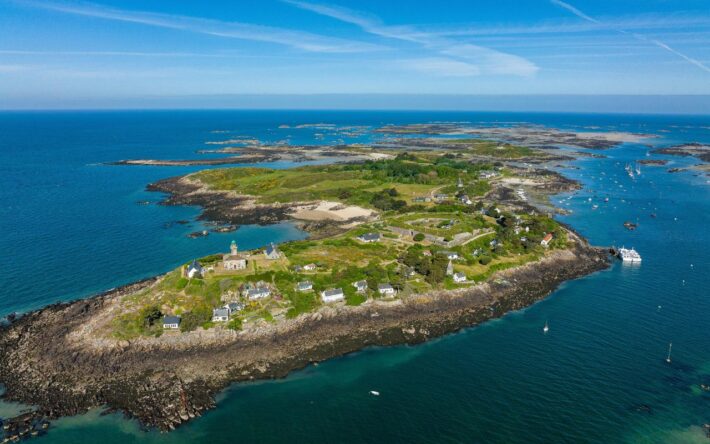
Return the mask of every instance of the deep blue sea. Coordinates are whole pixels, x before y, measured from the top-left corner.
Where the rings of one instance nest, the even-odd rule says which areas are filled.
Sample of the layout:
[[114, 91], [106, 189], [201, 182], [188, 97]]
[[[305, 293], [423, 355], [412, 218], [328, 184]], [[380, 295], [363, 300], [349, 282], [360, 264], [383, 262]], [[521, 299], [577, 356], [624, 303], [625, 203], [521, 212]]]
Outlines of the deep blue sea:
[[[667, 173], [668, 168], [692, 165], [693, 159], [654, 155], [671, 161], [666, 167], [643, 166], [642, 174], [633, 182], [623, 170], [625, 163], [647, 158], [650, 148], [692, 141], [710, 143], [710, 116], [668, 116], [577, 114], [405, 112], [233, 111], [87, 112], [0, 112], [0, 252], [3, 264], [0, 276], [0, 315], [33, 309], [56, 301], [81, 297], [167, 271], [193, 258], [224, 250], [232, 238], [244, 249], [304, 237], [293, 225], [245, 226], [235, 232], [191, 239], [186, 234], [203, 229], [197, 208], [159, 206], [160, 195], [144, 191], [147, 183], [203, 168], [109, 166], [104, 163], [127, 158], [192, 159], [207, 143], [247, 135], [266, 142], [324, 143], [368, 141], [368, 133], [344, 136], [319, 127], [293, 128], [298, 124], [378, 125], [460, 120], [483, 124], [532, 123], [573, 130], [624, 131], [657, 134], [657, 138], [604, 151], [605, 158], [583, 158], [561, 172], [582, 182], [584, 190], [552, 199], [572, 214], [560, 217], [597, 245], [633, 246], [643, 255], [643, 264], [628, 266], [617, 262], [610, 270], [567, 283], [543, 302], [503, 318], [414, 347], [373, 348], [298, 371], [283, 380], [234, 385], [220, 397], [217, 409], [169, 434], [141, 430], [137, 423], [116, 414], [101, 416], [99, 411], [57, 421], [37, 443], [367, 443], [707, 443], [701, 424], [710, 423], [710, 393], [701, 390], [699, 384], [710, 384], [710, 180], [693, 172]], [[623, 221], [638, 222], [635, 232], [624, 229]], [[673, 343], [672, 364], [665, 362], [669, 342]], [[15, 408], [0, 402], [0, 416]], [[285, 169], [294, 165], [282, 161], [271, 166]], [[546, 320], [551, 331], [541, 333]], [[188, 226], [173, 223], [189, 219]]]

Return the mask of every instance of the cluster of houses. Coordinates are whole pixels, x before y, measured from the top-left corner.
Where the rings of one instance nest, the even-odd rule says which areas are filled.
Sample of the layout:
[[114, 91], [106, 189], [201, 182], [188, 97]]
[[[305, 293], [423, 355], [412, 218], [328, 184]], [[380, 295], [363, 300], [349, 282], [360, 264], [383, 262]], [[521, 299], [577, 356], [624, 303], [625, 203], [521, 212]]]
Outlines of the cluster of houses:
[[237, 302], [230, 302], [222, 307], [213, 309], [212, 322], [226, 322], [230, 319], [233, 314], [238, 312], [244, 309], [244, 304]]
[[[222, 256], [222, 269], [231, 271], [246, 270], [250, 256], [240, 254], [236, 242], [232, 241], [230, 245], [230, 251]], [[241, 288], [240, 293], [243, 298], [250, 301], [260, 300], [272, 296], [272, 286], [262, 281], [254, 283], [246, 283]], [[213, 309], [212, 322], [228, 322], [233, 315], [244, 309], [245, 305], [240, 302], [229, 302], [222, 306]], [[464, 283], [468, 281], [464, 273], [454, 273], [452, 261], [460, 259], [459, 253], [452, 251], [440, 251], [439, 254], [445, 254], [449, 261], [446, 273], [457, 283]], [[342, 288], [325, 289], [320, 292], [321, 300], [325, 303], [339, 302], [346, 298]], [[206, 271], [197, 260], [193, 260], [184, 270], [185, 276], [189, 278], [202, 278]], [[181, 320], [180, 316], [164, 316], [162, 324], [164, 330], [179, 330]], [[389, 283], [381, 283], [377, 285], [377, 293], [382, 297], [396, 296], [397, 290]], [[274, 260], [281, 258], [281, 254], [275, 244], [271, 243], [262, 252], [267, 259]], [[381, 241], [381, 234], [376, 232], [369, 232], [356, 237], [363, 243], [372, 243]], [[302, 266], [298, 265], [293, 268], [295, 272], [316, 272], [319, 266], [313, 262]], [[296, 290], [300, 292], [313, 291], [313, 284], [309, 279], [296, 283]], [[367, 281], [361, 280], [351, 283], [358, 293], [366, 293], [369, 287]], [[545, 246], [552, 239], [552, 235], [548, 234], [543, 241]], [[407, 277], [414, 275], [414, 270], [405, 270]], [[426, 251], [424, 255], [431, 255], [431, 251]]]
[[[235, 271], [243, 270], [247, 268], [248, 261], [247, 256], [239, 254], [236, 242], [232, 241], [230, 245], [230, 252], [222, 255], [222, 265], [224, 270]], [[195, 259], [184, 269], [184, 276], [190, 278], [202, 278], [207, 270]], [[274, 243], [270, 243], [263, 251], [264, 256], [270, 260], [276, 260], [281, 258], [281, 253]]]

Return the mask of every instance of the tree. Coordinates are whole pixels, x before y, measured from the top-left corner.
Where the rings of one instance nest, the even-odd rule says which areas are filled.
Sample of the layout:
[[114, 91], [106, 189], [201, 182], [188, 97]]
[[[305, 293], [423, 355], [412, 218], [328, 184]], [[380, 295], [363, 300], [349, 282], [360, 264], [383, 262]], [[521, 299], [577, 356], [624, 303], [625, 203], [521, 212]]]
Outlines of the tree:
[[413, 240], [417, 242], [420, 242], [424, 240], [425, 239], [425, 235], [422, 233], [418, 233], [414, 235]]
[[158, 306], [149, 306], [142, 309], [141, 314], [144, 321], [144, 325], [147, 327], [152, 327], [155, 323], [157, 321], [162, 318], [162, 314]]
[[199, 326], [210, 320], [210, 315], [209, 311], [200, 309], [196, 309], [196, 310], [189, 312], [184, 313], [181, 318], [180, 327], [181, 332], [187, 332], [195, 330]]

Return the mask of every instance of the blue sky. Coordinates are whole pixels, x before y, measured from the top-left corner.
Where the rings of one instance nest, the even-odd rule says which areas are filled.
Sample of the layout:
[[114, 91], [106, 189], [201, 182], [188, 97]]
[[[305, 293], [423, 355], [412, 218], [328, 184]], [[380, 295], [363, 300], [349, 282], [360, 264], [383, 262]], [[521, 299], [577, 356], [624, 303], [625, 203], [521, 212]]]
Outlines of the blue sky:
[[555, 94], [710, 95], [710, 8], [707, 0], [536, 0], [358, 1], [336, 0], [168, 1], [106, 0], [98, 2], [19, 0], [0, 0], [0, 107], [27, 106], [84, 101], [95, 104], [125, 103], [129, 98], [280, 94], [412, 94], [453, 95], [508, 94]]

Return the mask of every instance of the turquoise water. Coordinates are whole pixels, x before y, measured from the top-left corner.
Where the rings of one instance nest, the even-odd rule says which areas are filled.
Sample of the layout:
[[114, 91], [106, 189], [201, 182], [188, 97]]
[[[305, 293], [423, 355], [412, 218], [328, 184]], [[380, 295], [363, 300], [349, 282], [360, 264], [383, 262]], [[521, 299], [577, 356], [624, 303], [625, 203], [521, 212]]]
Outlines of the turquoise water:
[[[119, 415], [100, 416], [98, 412], [57, 421], [49, 434], [36, 442], [69, 443], [255, 442], [264, 443], [398, 442], [535, 443], [707, 443], [700, 425], [710, 421], [710, 394], [699, 389], [700, 382], [710, 383], [710, 277], [710, 188], [706, 179], [688, 172], [669, 174], [667, 168], [692, 164], [690, 159], [665, 157], [673, 162], [665, 167], [644, 167], [641, 177], [632, 182], [622, 169], [626, 162], [646, 158], [646, 145], [628, 144], [605, 152], [608, 158], [578, 160], [579, 170], [562, 170], [583, 183], [583, 191], [553, 200], [574, 213], [561, 218], [598, 245], [634, 246], [644, 257], [637, 267], [616, 263], [611, 269], [564, 285], [549, 298], [529, 308], [483, 325], [418, 346], [369, 349], [298, 371], [283, 380], [234, 385], [220, 397], [218, 409], [168, 435], [144, 430]], [[190, 240], [184, 236], [200, 225], [163, 227], [166, 222], [194, 218], [199, 210], [135, 204], [140, 200], [158, 200], [158, 196], [142, 191], [147, 182], [193, 170], [178, 168], [104, 166], [99, 163], [124, 158], [184, 158], [205, 147], [204, 141], [228, 138], [210, 131], [223, 130], [273, 141], [288, 138], [294, 143], [312, 142], [317, 129], [276, 129], [280, 124], [326, 123], [373, 125], [441, 120], [483, 122], [529, 122], [574, 129], [585, 127], [655, 133], [662, 137], [645, 141], [657, 147], [683, 141], [710, 141], [709, 118], [695, 117], [473, 113], [221, 112], [31, 113], [0, 113], [0, 248], [5, 259], [5, 273], [0, 275], [0, 313], [32, 308], [60, 299], [78, 297], [165, 271], [193, 257], [221, 250], [232, 237], [249, 248], [304, 235], [291, 226], [243, 227], [235, 233]], [[663, 361], [670, 341], [673, 345], [673, 363]], [[639, 222], [633, 233], [621, 226], [627, 220]], [[551, 332], [544, 336], [540, 328], [548, 320]], [[322, 143], [332, 142], [341, 136], [326, 135]], [[368, 394], [370, 389], [382, 392], [378, 398]]]

